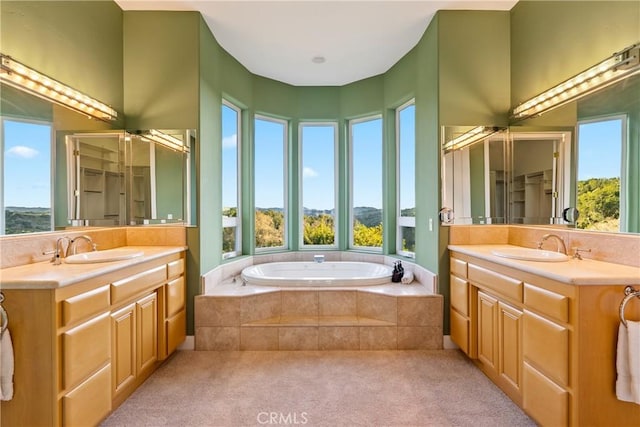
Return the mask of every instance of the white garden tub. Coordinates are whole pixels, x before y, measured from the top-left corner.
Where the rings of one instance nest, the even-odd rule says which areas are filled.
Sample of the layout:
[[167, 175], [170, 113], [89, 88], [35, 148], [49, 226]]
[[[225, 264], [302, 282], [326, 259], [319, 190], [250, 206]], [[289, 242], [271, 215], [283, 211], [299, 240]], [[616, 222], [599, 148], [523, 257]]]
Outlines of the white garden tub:
[[243, 269], [241, 276], [244, 282], [251, 285], [285, 287], [334, 287], [379, 285], [391, 282], [392, 268], [382, 264], [362, 262], [274, 262], [254, 265]]

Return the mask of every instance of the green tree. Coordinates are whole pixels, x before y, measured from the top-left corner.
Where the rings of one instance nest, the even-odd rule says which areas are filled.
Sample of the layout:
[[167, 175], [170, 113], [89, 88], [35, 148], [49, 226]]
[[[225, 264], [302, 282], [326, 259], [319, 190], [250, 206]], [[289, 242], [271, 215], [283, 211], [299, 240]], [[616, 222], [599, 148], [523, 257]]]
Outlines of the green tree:
[[383, 240], [383, 231], [381, 222], [380, 224], [368, 227], [359, 221], [355, 220], [353, 231], [354, 246], [373, 247], [381, 247]]
[[304, 215], [304, 223], [303, 240], [305, 245], [329, 245], [335, 243], [334, 220], [332, 215], [324, 214], [317, 215]]
[[282, 228], [284, 221], [282, 212], [271, 210], [261, 211], [263, 210], [256, 210], [255, 221], [255, 231], [256, 247], [260, 248], [267, 247], [276, 247], [284, 245], [284, 231]]
[[577, 208], [579, 212], [579, 216], [576, 222], [576, 228], [606, 231], [615, 231], [619, 229], [620, 204], [620, 178], [592, 178], [578, 182], [578, 193]]

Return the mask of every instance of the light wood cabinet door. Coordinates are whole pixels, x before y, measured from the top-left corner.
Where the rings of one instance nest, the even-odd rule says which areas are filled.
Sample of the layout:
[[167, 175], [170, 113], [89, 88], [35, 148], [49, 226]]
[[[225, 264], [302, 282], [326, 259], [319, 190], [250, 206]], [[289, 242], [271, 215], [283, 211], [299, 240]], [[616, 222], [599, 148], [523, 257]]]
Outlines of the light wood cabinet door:
[[499, 317], [498, 326], [498, 336], [499, 360], [498, 373], [506, 383], [518, 393], [520, 392], [521, 384], [522, 348], [522, 311], [500, 301], [498, 304], [498, 313]]
[[114, 396], [121, 390], [127, 387], [130, 383], [134, 381], [136, 373], [135, 369], [136, 343], [136, 315], [135, 304], [131, 304], [111, 314], [111, 318], [112, 332], [113, 336], [112, 343], [112, 352], [113, 356], [112, 365], [112, 388]]
[[468, 355], [469, 353], [469, 320], [456, 311], [452, 309], [450, 312], [450, 335], [451, 339], [454, 343], [458, 345], [463, 352]]
[[523, 400], [522, 407], [534, 420], [542, 426], [564, 426], [568, 425], [570, 395], [568, 391], [561, 387], [526, 362], [523, 365]]
[[62, 425], [71, 427], [74, 426], [86, 426], [97, 425], [111, 410], [111, 395], [109, 386], [111, 375], [111, 365], [108, 364], [86, 380], [73, 390], [65, 395], [62, 399]]
[[147, 369], [152, 368], [154, 364], [158, 359], [158, 304], [157, 293], [154, 292], [136, 302], [136, 323], [137, 329], [136, 334], [137, 352], [137, 373], [138, 375]]
[[489, 295], [479, 291], [478, 294], [478, 333], [478, 359], [482, 361], [487, 368], [497, 371], [498, 354], [497, 339], [498, 317], [498, 303], [497, 299]]

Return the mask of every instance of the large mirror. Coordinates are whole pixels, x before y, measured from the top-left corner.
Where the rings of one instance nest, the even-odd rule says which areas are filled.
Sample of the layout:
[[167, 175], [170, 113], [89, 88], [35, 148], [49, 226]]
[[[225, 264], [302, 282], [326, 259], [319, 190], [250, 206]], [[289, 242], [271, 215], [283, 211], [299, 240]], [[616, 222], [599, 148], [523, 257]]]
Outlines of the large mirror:
[[[0, 160], [2, 167], [0, 183], [0, 235], [10, 235], [52, 231], [74, 226], [140, 225], [166, 223], [195, 224], [195, 210], [192, 206], [194, 159], [185, 148], [176, 147], [177, 141], [193, 150], [196, 143], [195, 130], [164, 130], [154, 135], [151, 130], [122, 131], [110, 129], [111, 125], [2, 84], [0, 95]], [[168, 140], [167, 144], [160, 143], [163, 138]]]
[[121, 131], [74, 133], [66, 136], [68, 182], [68, 216], [70, 225], [93, 225], [97, 226], [184, 223], [190, 223], [190, 147], [195, 138], [195, 130], [146, 130], [133, 132]]
[[560, 225], [579, 229], [635, 233], [640, 233], [640, 76], [635, 75], [574, 102], [578, 121], [560, 127], [548, 128], [517, 123], [506, 129], [477, 138], [468, 145], [457, 145], [450, 142], [481, 127], [447, 126], [442, 129], [442, 154], [441, 158], [443, 222], [473, 224], [498, 223]]

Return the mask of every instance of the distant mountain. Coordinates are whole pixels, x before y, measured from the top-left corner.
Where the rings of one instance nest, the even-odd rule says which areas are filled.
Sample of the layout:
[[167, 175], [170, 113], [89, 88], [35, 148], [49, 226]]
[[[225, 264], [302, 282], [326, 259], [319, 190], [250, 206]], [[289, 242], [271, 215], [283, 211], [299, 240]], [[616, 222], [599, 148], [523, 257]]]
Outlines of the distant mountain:
[[38, 207], [19, 207], [11, 206], [5, 208], [5, 234], [18, 234], [35, 232], [52, 231], [51, 218], [51, 209]]
[[376, 226], [382, 222], [382, 210], [377, 208], [371, 207], [354, 207], [354, 213], [355, 219], [367, 227], [371, 227]]

